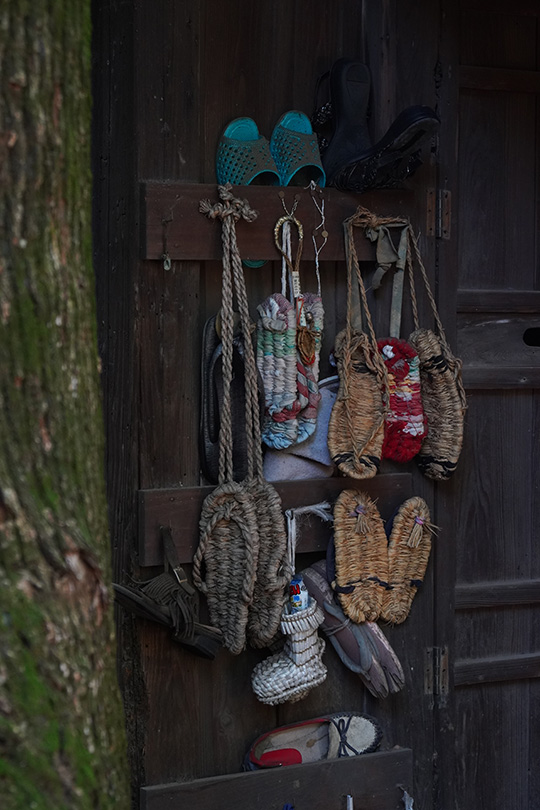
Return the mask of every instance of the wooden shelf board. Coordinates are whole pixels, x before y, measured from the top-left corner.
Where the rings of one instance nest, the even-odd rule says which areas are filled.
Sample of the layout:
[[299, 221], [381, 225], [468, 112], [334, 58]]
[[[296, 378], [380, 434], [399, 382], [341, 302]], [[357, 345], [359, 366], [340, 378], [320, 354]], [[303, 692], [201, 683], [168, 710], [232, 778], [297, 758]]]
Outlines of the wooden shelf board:
[[[146, 490], [140, 490], [138, 494], [139, 508], [139, 561], [142, 566], [161, 565], [163, 561], [160, 534], [160, 526], [170, 526], [175, 545], [182, 563], [191, 562], [198, 542], [200, 513], [204, 498], [213, 491], [214, 486]], [[349, 478], [330, 478], [275, 482], [275, 486], [281, 498], [284, 510], [314, 504], [328, 499], [332, 504], [343, 489], [356, 488], [366, 492], [373, 498], [377, 499], [378, 508], [385, 519], [406, 499], [412, 495], [412, 475], [408, 473], [382, 474], [368, 480], [356, 480]], [[330, 534], [330, 527], [317, 518], [303, 518], [302, 523], [310, 529], [302, 533], [300, 525], [300, 536], [297, 548], [298, 552], [325, 551]]]
[[[221, 229], [219, 222], [209, 219], [199, 211], [199, 204], [202, 199], [218, 202], [217, 186], [213, 184], [188, 184], [147, 181], [141, 184], [142, 257], [146, 259], [161, 259], [165, 251], [172, 260], [222, 260]], [[235, 195], [248, 200], [252, 208], [258, 211], [258, 218], [252, 224], [240, 220], [237, 225], [237, 239], [242, 258], [252, 260], [282, 260], [274, 244], [273, 232], [275, 223], [285, 213], [278, 193], [283, 190], [285, 203], [290, 211], [297, 195], [299, 199], [295, 214], [304, 227], [304, 239], [302, 259], [314, 260], [312, 233], [320, 224], [321, 218], [308, 190], [298, 187], [239, 186], [234, 188]], [[380, 215], [401, 216], [410, 214], [414, 194], [409, 190], [380, 190], [362, 194], [345, 193], [332, 189], [322, 189], [328, 240], [320, 254], [320, 261], [339, 261], [344, 259], [343, 234], [342, 221], [352, 215], [360, 204]], [[364, 261], [375, 260], [375, 246], [361, 234], [356, 242], [359, 259]]]
[[195, 780], [188, 782], [143, 787], [141, 791], [141, 810], [172, 810], [195, 807], [199, 810], [223, 810], [227, 808], [281, 808], [287, 803], [292, 804], [296, 810], [309, 810], [344, 807], [347, 793], [353, 797], [354, 806], [366, 810], [403, 810], [402, 787], [412, 792], [413, 762], [411, 749], [396, 749], [388, 751], [326, 761]]

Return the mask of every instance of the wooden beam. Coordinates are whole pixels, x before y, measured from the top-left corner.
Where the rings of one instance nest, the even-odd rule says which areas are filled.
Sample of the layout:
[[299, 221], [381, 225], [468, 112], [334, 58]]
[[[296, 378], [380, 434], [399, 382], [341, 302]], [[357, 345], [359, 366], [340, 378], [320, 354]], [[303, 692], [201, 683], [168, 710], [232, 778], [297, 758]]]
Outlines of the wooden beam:
[[[213, 486], [171, 489], [145, 490], [139, 491], [139, 556], [141, 566], [159, 565], [163, 562], [160, 533], [160, 526], [169, 526], [182, 564], [191, 561], [198, 542], [200, 512], [204, 498], [214, 490]], [[403, 501], [412, 495], [412, 475], [408, 473], [380, 474], [373, 479], [356, 481], [349, 478], [329, 478], [276, 482], [275, 486], [281, 498], [284, 510], [314, 504], [328, 499], [332, 504], [343, 489], [361, 489], [377, 500], [378, 507], [383, 517], [388, 518]], [[304, 519], [309, 531], [300, 531], [297, 552], [325, 551], [330, 534], [330, 527], [316, 517]]]
[[461, 686], [503, 681], [510, 681], [540, 677], [540, 654], [524, 654], [520, 655], [497, 656], [478, 659], [465, 659], [456, 661], [454, 667], [454, 682], [456, 686]]
[[528, 389], [540, 387], [540, 366], [529, 366], [506, 368], [499, 368], [492, 366], [469, 365], [463, 364], [463, 379], [466, 390]]
[[459, 313], [504, 313], [533, 314], [540, 313], [540, 291], [526, 290], [493, 290], [471, 289], [459, 289], [457, 299], [457, 308]]
[[455, 588], [455, 610], [467, 610], [471, 609], [531, 604], [540, 604], [540, 579], [533, 580], [512, 580], [470, 583], [459, 585]]
[[[141, 183], [141, 245], [142, 259], [161, 259], [166, 252], [171, 260], [220, 260], [222, 256], [221, 228], [218, 222], [209, 219], [199, 211], [200, 200], [208, 199], [213, 203], [218, 201], [217, 185], [149, 182]], [[303, 225], [304, 239], [302, 259], [314, 260], [312, 235], [317, 227], [320, 231], [321, 216], [308, 190], [298, 187], [255, 186], [233, 187], [236, 195], [247, 200], [258, 213], [257, 219], [251, 223], [240, 220], [237, 225], [237, 236], [240, 253], [243, 259], [256, 260], [282, 260], [274, 244], [274, 227], [277, 220], [285, 214], [279, 192], [283, 192], [285, 204], [290, 211], [297, 197], [298, 201], [295, 215]], [[363, 194], [345, 193], [332, 189], [323, 189], [321, 198], [316, 191], [319, 206], [324, 198], [328, 240], [320, 254], [320, 261], [344, 260], [342, 220], [353, 215], [359, 204], [380, 215], [405, 216], [412, 210], [415, 195], [409, 190], [380, 190]], [[375, 260], [375, 246], [360, 233], [356, 241], [359, 260]], [[317, 246], [321, 246], [323, 240], [317, 239]]]
[[207, 778], [184, 783], [175, 783], [145, 787], [141, 791], [141, 810], [176, 810], [181, 807], [195, 807], [199, 810], [222, 810], [226, 808], [280, 808], [290, 803], [297, 810], [309, 810], [316, 807], [334, 808], [345, 807], [347, 794], [353, 797], [354, 806], [366, 810], [403, 810], [401, 786], [412, 792], [412, 752], [409, 748], [313, 763]]
[[460, 88], [518, 93], [540, 93], [540, 71], [506, 69], [502, 68], [483, 67], [462, 65], [459, 69], [459, 84]]

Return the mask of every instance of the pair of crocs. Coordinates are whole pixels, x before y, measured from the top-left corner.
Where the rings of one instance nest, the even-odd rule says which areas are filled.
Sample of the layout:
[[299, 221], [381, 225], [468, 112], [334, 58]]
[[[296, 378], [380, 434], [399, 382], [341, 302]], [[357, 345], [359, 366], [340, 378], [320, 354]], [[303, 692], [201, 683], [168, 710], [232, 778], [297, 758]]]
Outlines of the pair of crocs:
[[253, 119], [248, 117], [237, 118], [228, 124], [219, 141], [216, 157], [216, 176], [219, 184], [246, 185], [255, 184], [259, 185], [308, 186], [312, 180], [320, 186], [324, 186], [326, 181], [325, 173], [321, 161], [317, 139], [313, 132], [309, 118], [300, 111], [292, 110], [284, 114], [274, 128], [270, 141], [260, 134], [257, 125]]

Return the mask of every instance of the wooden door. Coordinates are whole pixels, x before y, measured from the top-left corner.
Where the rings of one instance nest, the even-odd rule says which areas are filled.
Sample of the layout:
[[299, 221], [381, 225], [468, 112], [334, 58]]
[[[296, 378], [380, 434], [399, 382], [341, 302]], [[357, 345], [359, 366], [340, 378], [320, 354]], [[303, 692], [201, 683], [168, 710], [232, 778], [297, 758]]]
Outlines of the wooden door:
[[[412, 463], [406, 471], [384, 470], [379, 486], [386, 517], [407, 490], [425, 496], [441, 529], [423, 588], [406, 623], [388, 632], [407, 673], [406, 690], [383, 703], [372, 700], [330, 649], [325, 657], [331, 674], [325, 687], [301, 703], [276, 710], [257, 703], [250, 689], [250, 672], [260, 653], [202, 663], [173, 643], [165, 629], [121, 616], [121, 677], [126, 703], [136, 800], [141, 786], [147, 808], [196, 806], [216, 785], [207, 781], [225, 774], [227, 795], [242, 795], [237, 773], [247, 746], [260, 733], [279, 724], [342, 708], [369, 710], [384, 724], [386, 751], [356, 774], [358, 790], [381, 789], [372, 807], [402, 806], [396, 780], [405, 781], [414, 759], [413, 795], [420, 810], [477, 810], [495, 805], [532, 810], [538, 790], [533, 767], [539, 740], [534, 717], [538, 710], [540, 568], [534, 549], [539, 518], [537, 470], [540, 297], [538, 270], [538, 4], [533, 0], [516, 0], [509, 11], [498, 3], [401, 0], [268, 3], [178, 0], [139, 0], [132, 4], [95, 0], [94, 36], [96, 45], [95, 98], [96, 267], [108, 439], [109, 493], [117, 577], [152, 575], [161, 559], [146, 555], [178, 492], [201, 486], [197, 439], [200, 339], [204, 321], [219, 305], [220, 267], [216, 257], [175, 256], [168, 271], [159, 259], [163, 246], [150, 255], [138, 241], [142, 184], [213, 183], [215, 144], [224, 125], [235, 116], [250, 114], [267, 136], [281, 113], [294, 107], [311, 112], [315, 79], [339, 56], [358, 55], [370, 65], [374, 84], [373, 135], [381, 135], [400, 109], [415, 103], [434, 105], [442, 117], [439, 140], [428, 153], [403, 202], [383, 194], [371, 201], [378, 214], [409, 214], [417, 229], [451, 342], [462, 356], [469, 400], [464, 452], [454, 479], [438, 486], [422, 478]], [[329, 299], [326, 350], [344, 321], [344, 263], [323, 257], [323, 294]], [[248, 279], [251, 302], [262, 300], [279, 282], [279, 264], [270, 263]], [[336, 787], [345, 770], [312, 776], [326, 787], [320, 801], [338, 805]], [[183, 539], [187, 523], [181, 514], [176, 534]], [[245, 801], [258, 805], [250, 780]], [[146, 505], [140, 523], [136, 518], [138, 501]]]
[[[539, 236], [540, 73], [539, 4], [519, 1], [511, 4], [474, 1], [448, 5], [443, 35], [441, 95], [447, 112], [447, 128], [441, 150], [440, 189], [451, 193], [451, 232], [439, 244], [439, 289], [458, 290], [444, 304], [448, 319], [455, 305], [458, 353], [463, 358], [468, 400], [465, 447], [460, 472], [446, 498], [444, 509], [456, 529], [444, 563], [450, 571], [455, 565], [453, 675], [453, 694], [438, 702], [439, 807], [481, 810], [497, 806], [530, 810], [539, 806], [538, 791], [540, 671], [540, 567], [538, 545], [540, 333]], [[450, 616], [440, 616], [439, 630], [449, 629]]]

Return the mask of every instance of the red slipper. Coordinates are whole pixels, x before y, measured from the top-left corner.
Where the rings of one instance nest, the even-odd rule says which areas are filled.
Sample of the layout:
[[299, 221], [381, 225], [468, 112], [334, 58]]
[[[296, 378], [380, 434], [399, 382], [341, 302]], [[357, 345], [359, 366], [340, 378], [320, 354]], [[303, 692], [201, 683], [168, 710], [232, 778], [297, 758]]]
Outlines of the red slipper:
[[369, 716], [353, 712], [344, 712], [326, 715], [316, 718], [280, 727], [264, 734], [255, 740], [247, 755], [248, 766], [254, 769], [298, 764], [358, 755], [374, 751], [380, 743], [382, 732], [377, 722]]

